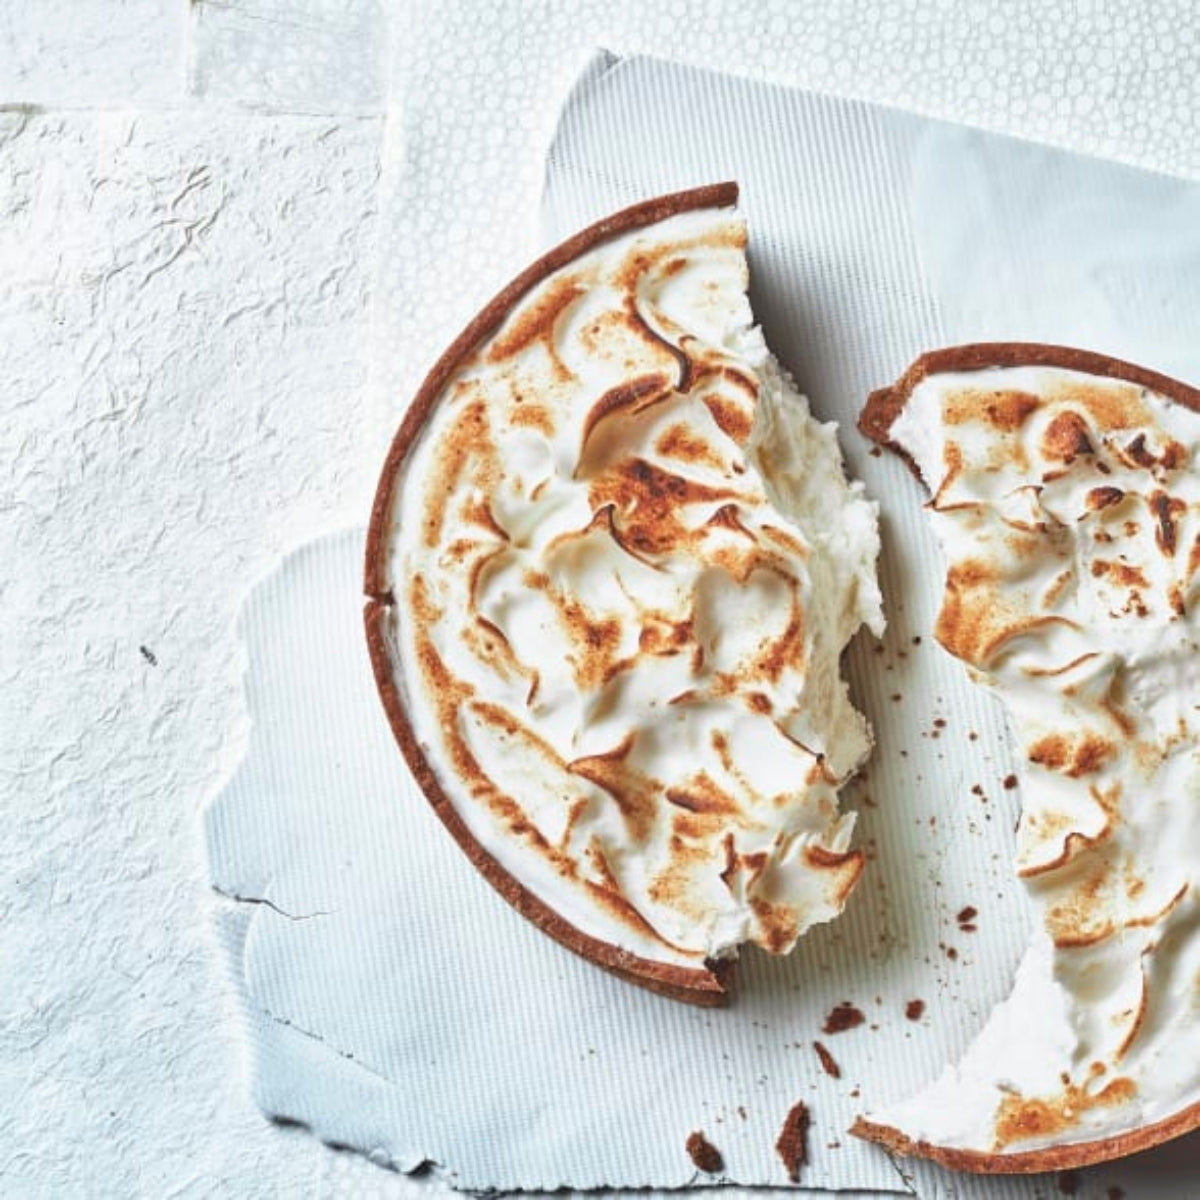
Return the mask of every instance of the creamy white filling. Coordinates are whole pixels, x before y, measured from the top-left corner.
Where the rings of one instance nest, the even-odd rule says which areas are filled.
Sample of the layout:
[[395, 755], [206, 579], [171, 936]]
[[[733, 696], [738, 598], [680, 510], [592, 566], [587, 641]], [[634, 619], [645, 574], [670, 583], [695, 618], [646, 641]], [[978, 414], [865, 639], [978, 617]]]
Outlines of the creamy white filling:
[[[930, 514], [949, 569], [970, 563], [997, 571], [996, 587], [1013, 603], [1012, 624], [1029, 628], [990, 649], [965, 632], [966, 620], [945, 630], [958, 650], [979, 650], [971, 668], [1007, 707], [1019, 765], [1023, 810], [1016, 857], [1043, 923], [1019, 969], [1011, 996], [997, 1008], [962, 1060], [916, 1096], [871, 1116], [918, 1140], [986, 1152], [1096, 1139], [1166, 1117], [1200, 1100], [1200, 599], [1195, 565], [1200, 553], [1200, 414], [1140, 388], [1057, 368], [1023, 367], [930, 376], [917, 386], [891, 429], [892, 440], [908, 452], [935, 497]], [[982, 419], [948, 423], [948, 415], [1017, 392], [1043, 401], [1014, 429], [1005, 431]], [[1094, 764], [1056, 759], [1054, 738], [1088, 733], [1104, 748]], [[1071, 413], [1057, 429], [1082, 428], [1091, 448], [1066, 461], [1054, 452], [1053, 421]], [[1170, 534], [1163, 530], [1160, 494], [1173, 502]], [[1012, 1136], [1023, 1113], [1032, 1136]]]
[[[387, 573], [396, 597], [388, 633], [397, 677], [415, 732], [448, 797], [476, 840], [514, 877], [581, 932], [646, 958], [685, 965], [726, 955], [747, 939], [784, 951], [807, 926], [835, 915], [845, 897], [830, 893], [850, 868], [820, 866], [821, 857], [849, 852], [854, 818], [837, 810], [837, 789], [869, 753], [870, 735], [839, 674], [840, 652], [863, 622], [880, 631], [877, 507], [845, 479], [833, 426], [818, 424], [750, 321], [741, 223], [727, 213], [688, 213], [605, 244], [546, 281], [449, 383], [412, 450], [397, 494]], [[680, 503], [681, 521], [705, 533], [696, 545], [645, 550], [619, 545], [609, 527], [635, 522], [637, 496], [620, 498], [607, 516], [595, 499], [616, 467], [633, 457], [685, 477], [717, 498]], [[483, 773], [560, 857], [536, 851], [456, 768], [437, 694], [420, 663], [409, 595], [418, 578], [440, 614], [426, 630], [440, 660], [467, 690], [452, 719]], [[423, 520], [433, 480], [446, 473], [445, 448], [474, 402], [482, 402], [501, 471], [485, 489], [467, 473], [448, 481], [443, 527], [430, 545]], [[632, 300], [646, 326], [698, 363], [691, 386], [654, 405], [595, 420], [597, 401], [632, 380], [679, 369], [673, 357], [622, 318]], [[540, 300], [574, 278], [582, 287], [554, 320], [552, 337], [520, 348], [499, 367], [494, 351]], [[562, 616], [573, 597], [607, 639], [607, 675], [592, 679], [581, 665], [590, 653]], [[700, 775], [737, 808], [724, 817], [683, 813], [662, 795], [692, 787]], [[785, 637], [795, 609], [802, 619], [796, 651], [771, 671], [756, 663], [765, 646]], [[598, 902], [590, 886], [606, 876], [645, 927]], [[754, 415], [745, 446], [729, 434], [720, 415], [737, 402]], [[640, 831], [614, 795], [624, 787], [655, 806]], [[479, 617], [504, 634], [512, 655], [478, 653]], [[690, 623], [676, 653], [644, 648], [672, 624]], [[777, 564], [741, 577], [729, 564], [749, 548]], [[616, 785], [599, 786], [604, 756], [629, 743]], [[521, 731], [504, 731], [480, 714], [480, 700], [509, 715]], [[463, 517], [483, 500], [498, 532]], [[756, 397], [739, 401], [734, 375], [750, 382]], [[451, 553], [456, 542], [477, 543], [462, 562]], [[728, 505], [736, 511], [729, 529], [713, 522]], [[684, 463], [671, 456], [689, 444], [702, 448]], [[643, 260], [667, 266], [640, 267], [630, 286], [628, 265]]]

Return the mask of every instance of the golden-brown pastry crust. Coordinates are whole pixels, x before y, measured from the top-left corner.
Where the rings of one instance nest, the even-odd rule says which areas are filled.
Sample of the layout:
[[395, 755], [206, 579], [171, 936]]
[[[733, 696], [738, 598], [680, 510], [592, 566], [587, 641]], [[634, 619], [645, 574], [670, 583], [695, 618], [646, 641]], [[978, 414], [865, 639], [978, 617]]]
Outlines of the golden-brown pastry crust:
[[702, 1006], [725, 1004], [735, 979], [732, 959], [690, 968], [651, 961], [588, 936], [538, 899], [476, 841], [442, 788], [417, 739], [398, 690], [384, 635], [387, 609], [395, 602], [387, 587], [386, 547], [391, 530], [394, 494], [408, 454], [449, 378], [499, 325], [522, 298], [555, 271], [605, 241], [686, 211], [734, 206], [738, 198], [737, 183], [727, 182], [655, 198], [625, 209], [590, 226], [549, 251], [499, 292], [477, 315], [436, 362], [418, 390], [392, 442], [380, 476], [367, 533], [364, 576], [366, 637], [375, 679], [392, 732], [415, 779], [437, 815], [476, 868], [516, 910], [564, 946], [619, 977], [667, 997]]
[[[871, 392], [857, 424], [863, 434], [902, 457], [916, 474], [916, 467], [905, 450], [891, 439], [891, 428], [920, 382], [931, 375], [999, 367], [1045, 366], [1107, 377], [1140, 386], [1200, 413], [1200, 390], [1140, 366], [1086, 350], [1045, 344], [1004, 342], [970, 344], [928, 352], [917, 359], [894, 385]], [[1200, 1128], [1200, 1104], [1194, 1104], [1163, 1120], [1103, 1139], [1063, 1144], [1012, 1153], [988, 1153], [958, 1149], [909, 1138], [893, 1126], [857, 1119], [849, 1132], [856, 1136], [879, 1143], [894, 1153], [927, 1158], [954, 1170], [983, 1174], [1027, 1174], [1081, 1167], [1119, 1158], [1147, 1149]]]

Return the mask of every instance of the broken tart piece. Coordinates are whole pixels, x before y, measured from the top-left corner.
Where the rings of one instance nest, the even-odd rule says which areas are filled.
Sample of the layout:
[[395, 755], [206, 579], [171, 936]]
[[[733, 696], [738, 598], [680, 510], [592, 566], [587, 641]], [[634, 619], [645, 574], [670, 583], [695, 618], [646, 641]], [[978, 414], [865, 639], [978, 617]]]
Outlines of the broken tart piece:
[[946, 578], [935, 635], [1006, 706], [1020, 769], [1022, 812], [1017, 833], [1016, 864], [1040, 919], [1009, 998], [998, 1006], [961, 1061], [918, 1095], [857, 1122], [854, 1133], [971, 1172], [1030, 1172], [1084, 1165], [1143, 1149], [1200, 1124], [1200, 391], [1152, 372], [1092, 353], [1044, 345], [968, 345], [924, 355], [893, 387], [872, 394], [859, 422], [863, 432], [904, 456], [932, 495], [927, 508], [944, 553]]
[[746, 226], [734, 209], [738, 189], [730, 183], [659, 198], [617, 213], [552, 250], [499, 294], [448, 349], [419, 390], [394, 440], [380, 479], [367, 539], [365, 626], [376, 679], [389, 722], [420, 788], [476, 868], [526, 917], [564, 945], [622, 977], [680, 1000], [716, 1005], [725, 998], [738, 945], [748, 942], [784, 954], [807, 928], [839, 914], [863, 867], [837, 793], [869, 752], [871, 736], [838, 671], [841, 652], [863, 622], [880, 631], [877, 508], [845, 476], [833, 426], [818, 424], [755, 328], [747, 296]]

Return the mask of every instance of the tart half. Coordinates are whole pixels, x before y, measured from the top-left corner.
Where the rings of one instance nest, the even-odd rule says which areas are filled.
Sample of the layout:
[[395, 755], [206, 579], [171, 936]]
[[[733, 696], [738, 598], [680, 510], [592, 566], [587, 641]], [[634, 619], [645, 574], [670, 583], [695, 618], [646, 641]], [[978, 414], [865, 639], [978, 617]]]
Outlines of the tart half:
[[876, 506], [845, 479], [833, 426], [818, 424], [755, 328], [747, 296], [746, 232], [733, 183], [652, 199], [586, 229], [539, 260], [489, 303], [439, 360], [413, 400], [384, 464], [367, 537], [365, 624], [376, 680], [393, 731], [420, 788], [476, 868], [525, 916], [564, 945], [620, 976], [675, 998], [712, 1005], [725, 999], [738, 946], [748, 942], [784, 954], [807, 928], [839, 914], [863, 867], [837, 793], [870, 751], [870, 734], [839, 673], [840, 652], [862, 623], [881, 629]]
[[926, 509], [944, 552], [946, 581], [935, 636], [1006, 707], [1019, 767], [1022, 806], [1014, 864], [1032, 899], [1039, 921], [1009, 998], [997, 1007], [961, 1061], [918, 1095], [857, 1122], [854, 1133], [970, 1172], [1034, 1172], [1088, 1164], [1143, 1149], [1200, 1125], [1200, 391], [1156, 373], [1096, 354], [1061, 347], [1005, 343], [962, 346], [925, 355], [893, 386], [872, 394], [859, 422], [864, 433], [903, 456], [931, 494]]

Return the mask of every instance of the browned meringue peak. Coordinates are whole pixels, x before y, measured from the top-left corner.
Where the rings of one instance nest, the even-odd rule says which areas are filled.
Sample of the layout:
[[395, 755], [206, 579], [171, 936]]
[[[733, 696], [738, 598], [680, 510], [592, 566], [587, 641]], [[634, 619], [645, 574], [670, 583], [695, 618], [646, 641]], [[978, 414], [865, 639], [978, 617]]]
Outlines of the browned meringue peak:
[[611, 223], [506, 294], [418, 398], [424, 407], [386, 473], [372, 528], [368, 588], [377, 597], [375, 663], [397, 734], [434, 805], [496, 887], [563, 942], [641, 981], [694, 981], [744, 940], [784, 953], [809, 926], [838, 914], [862, 867], [850, 843], [853, 817], [838, 814], [837, 791], [869, 751], [869, 732], [837, 671], [842, 648], [863, 621], [882, 624], [873, 568], [878, 547], [875, 507], [845, 480], [833, 428], [819, 425], [766, 349], [746, 301], [745, 227], [726, 192]]
[[871, 396], [861, 427], [908, 458], [933, 495], [928, 508], [947, 561], [945, 591], [936, 629], [937, 639], [1005, 702], [1021, 769], [1023, 806], [1015, 859], [1042, 919], [1009, 999], [996, 1010], [961, 1062], [920, 1094], [860, 1123], [859, 1133], [972, 1170], [1040, 1170], [1098, 1160], [1182, 1132], [1200, 1120], [1200, 392], [1140, 369], [1078, 351], [1003, 345], [958, 348], [920, 359], [896, 387]]

